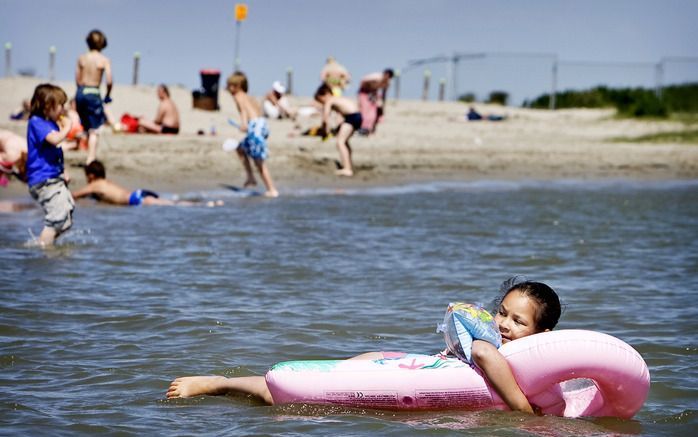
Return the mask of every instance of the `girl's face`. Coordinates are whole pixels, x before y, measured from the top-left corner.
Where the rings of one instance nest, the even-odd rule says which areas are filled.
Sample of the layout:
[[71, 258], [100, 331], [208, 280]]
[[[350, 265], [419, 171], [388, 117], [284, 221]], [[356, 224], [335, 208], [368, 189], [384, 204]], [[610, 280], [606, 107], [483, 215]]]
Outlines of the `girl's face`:
[[54, 105], [54, 107], [53, 107], [47, 111], [47, 118], [51, 120], [56, 121], [59, 119], [63, 112], [63, 107], [60, 105]]
[[515, 290], [508, 293], [501, 303], [498, 311], [494, 318], [499, 328], [502, 338], [503, 343], [518, 339], [538, 332], [535, 321], [535, 317], [537, 305], [536, 301], [519, 291]]

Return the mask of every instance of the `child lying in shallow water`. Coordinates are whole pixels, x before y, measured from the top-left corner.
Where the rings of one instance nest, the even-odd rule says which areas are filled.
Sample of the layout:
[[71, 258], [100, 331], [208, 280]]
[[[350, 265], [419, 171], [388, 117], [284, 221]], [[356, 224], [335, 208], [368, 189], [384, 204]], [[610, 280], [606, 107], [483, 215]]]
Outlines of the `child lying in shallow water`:
[[[516, 340], [533, 334], [552, 330], [557, 323], [561, 313], [559, 298], [553, 289], [545, 284], [531, 281], [518, 282], [513, 278], [503, 284], [503, 293], [499, 301], [498, 309], [494, 318], [501, 334], [503, 343]], [[195, 376], [178, 378], [171, 382], [166, 394], [168, 398], [183, 398], [204, 395], [248, 394], [259, 398], [271, 406], [274, 402], [263, 376], [253, 376], [228, 378], [221, 376]], [[506, 360], [490, 342], [475, 340], [472, 346], [472, 359], [482, 370], [496, 391], [512, 410], [534, 413], [533, 408], [520, 389]], [[376, 360], [386, 358], [387, 352], [369, 352], [350, 358]]]

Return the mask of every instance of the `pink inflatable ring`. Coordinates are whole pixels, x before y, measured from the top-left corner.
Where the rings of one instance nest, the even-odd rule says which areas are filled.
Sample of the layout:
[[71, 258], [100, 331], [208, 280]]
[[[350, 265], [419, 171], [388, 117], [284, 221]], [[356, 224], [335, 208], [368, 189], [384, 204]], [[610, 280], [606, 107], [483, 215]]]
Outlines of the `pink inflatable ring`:
[[[451, 357], [408, 354], [396, 359], [360, 360], [293, 361], [276, 364], [265, 376], [275, 404], [296, 403], [344, 405], [353, 407], [397, 410], [478, 409], [508, 409], [483, 376], [479, 370]], [[640, 355], [625, 342], [606, 334], [583, 330], [561, 330], [537, 334], [504, 344], [499, 350], [505, 356], [522, 390], [531, 403], [540, 407], [543, 413], [567, 417], [594, 416], [632, 417], [643, 405], [648, 393], [650, 381], [648, 368]]]

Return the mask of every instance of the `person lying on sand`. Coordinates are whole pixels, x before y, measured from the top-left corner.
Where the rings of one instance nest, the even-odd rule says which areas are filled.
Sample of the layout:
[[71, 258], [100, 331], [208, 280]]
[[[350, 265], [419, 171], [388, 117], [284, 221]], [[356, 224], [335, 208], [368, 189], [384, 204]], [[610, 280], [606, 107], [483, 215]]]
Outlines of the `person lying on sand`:
[[[72, 192], [73, 198], [77, 199], [88, 197], [92, 197], [98, 201], [123, 206], [138, 206], [142, 205], [151, 206], [193, 206], [201, 203], [186, 201], [176, 201], [159, 198], [158, 194], [148, 190], [142, 189], [136, 190], [132, 192], [106, 178], [106, 172], [102, 162], [95, 160], [85, 167], [85, 174], [88, 184], [84, 187], [76, 191]], [[205, 205], [211, 207], [223, 205], [223, 201], [207, 201]]]

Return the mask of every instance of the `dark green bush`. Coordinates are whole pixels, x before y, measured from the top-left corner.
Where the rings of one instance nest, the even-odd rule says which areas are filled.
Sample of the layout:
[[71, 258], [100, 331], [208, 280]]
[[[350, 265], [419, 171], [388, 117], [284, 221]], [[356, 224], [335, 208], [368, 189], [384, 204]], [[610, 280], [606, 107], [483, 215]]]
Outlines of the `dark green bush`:
[[476, 101], [476, 97], [474, 93], [470, 92], [463, 94], [458, 97], [458, 101], [466, 103], [472, 103]]
[[507, 92], [503, 91], [492, 91], [489, 95], [488, 103], [506, 105], [509, 96]]
[[[692, 83], [665, 87], [659, 97], [654, 89], [636, 88], [611, 88], [600, 86], [587, 90], [578, 91], [572, 90], [567, 90], [556, 94], [556, 108], [592, 108], [615, 107], [620, 115], [636, 117], [665, 117], [674, 112], [685, 112], [694, 113], [698, 112], [698, 84]], [[525, 101], [524, 106], [534, 108], [549, 108], [550, 94], [544, 94], [531, 101]]]

